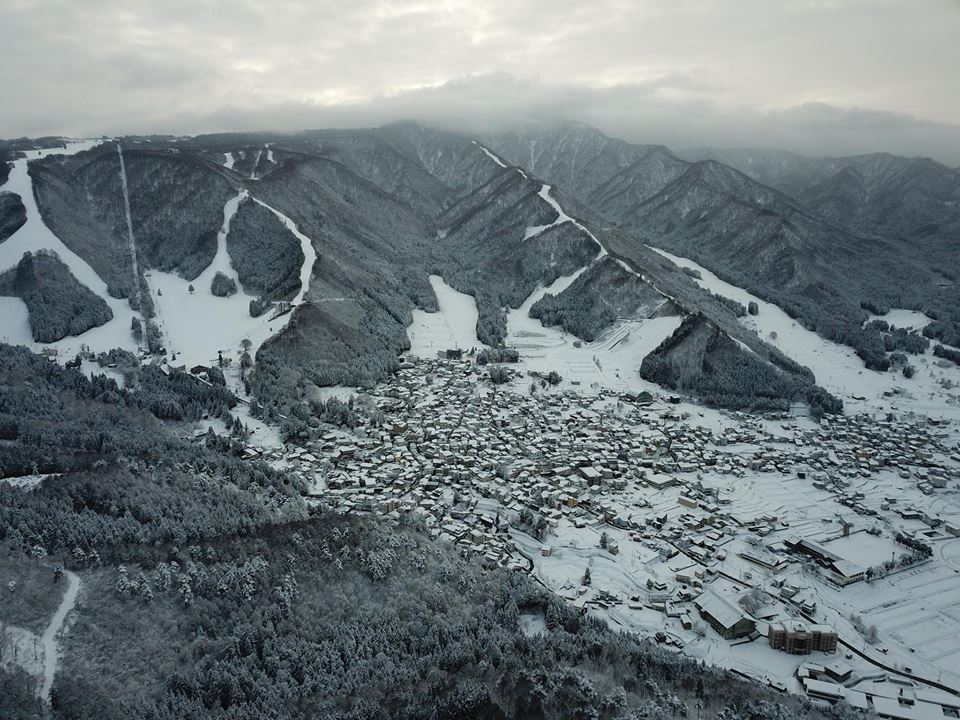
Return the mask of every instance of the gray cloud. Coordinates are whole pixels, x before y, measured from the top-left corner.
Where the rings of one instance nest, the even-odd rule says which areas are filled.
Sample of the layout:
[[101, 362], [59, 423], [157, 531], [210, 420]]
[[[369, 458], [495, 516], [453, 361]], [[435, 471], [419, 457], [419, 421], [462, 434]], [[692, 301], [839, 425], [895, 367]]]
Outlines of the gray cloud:
[[477, 130], [529, 119], [578, 119], [625, 138], [674, 146], [778, 146], [808, 153], [842, 153], [880, 150], [929, 155], [960, 164], [960, 97], [942, 82], [960, 63], [960, 5], [953, 0], [902, 3], [897, 0], [797, 0], [788, 4], [761, 0], [597, 0], [592, 3], [498, 0], [272, 0], [84, 0], [0, 0], [0, 41], [5, 60], [0, 66], [0, 136], [53, 133], [191, 132], [369, 125], [406, 117]]

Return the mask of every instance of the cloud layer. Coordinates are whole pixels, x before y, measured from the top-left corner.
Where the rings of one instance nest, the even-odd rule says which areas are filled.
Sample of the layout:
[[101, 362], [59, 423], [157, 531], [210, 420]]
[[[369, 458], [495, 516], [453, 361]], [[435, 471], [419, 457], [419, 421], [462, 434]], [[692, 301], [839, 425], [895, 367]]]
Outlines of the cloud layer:
[[0, 0], [0, 41], [6, 61], [0, 65], [0, 136], [53, 133], [188, 132], [368, 125], [407, 117], [474, 129], [531, 118], [581, 120], [628, 139], [674, 146], [779, 146], [803, 152], [833, 154], [879, 150], [930, 155], [960, 164], [960, 97], [946, 82], [960, 64], [960, 4], [950, 0], [904, 3], [897, 0], [799, 0], [787, 4], [761, 0], [596, 0], [591, 3], [530, 0], [354, 0], [350, 3], [327, 0], [131, 0]]

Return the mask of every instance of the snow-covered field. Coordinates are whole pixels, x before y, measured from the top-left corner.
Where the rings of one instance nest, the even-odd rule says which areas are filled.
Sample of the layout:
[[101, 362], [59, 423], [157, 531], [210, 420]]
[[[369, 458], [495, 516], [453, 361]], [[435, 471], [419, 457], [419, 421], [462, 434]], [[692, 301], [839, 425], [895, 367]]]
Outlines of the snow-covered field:
[[476, 337], [476, 325], [478, 313], [474, 297], [456, 291], [436, 275], [431, 275], [429, 279], [438, 301], [439, 310], [431, 314], [417, 309], [413, 310], [413, 320], [407, 331], [411, 346], [410, 352], [414, 355], [422, 357], [433, 357], [439, 352], [449, 349], [459, 349], [467, 351], [473, 348], [479, 349], [485, 347]]
[[[740, 322], [758, 333], [761, 338], [813, 371], [819, 384], [844, 400], [848, 412], [914, 411], [929, 415], [960, 419], [960, 407], [955, 393], [942, 386], [942, 381], [960, 385], [960, 368], [950, 363], [940, 363], [930, 349], [922, 356], [909, 356], [918, 373], [909, 380], [896, 372], [878, 372], [867, 369], [851, 348], [827, 340], [805, 328], [776, 305], [764, 301], [739, 287], [727, 283], [697, 263], [656, 248], [651, 248], [681, 266], [698, 270], [703, 278], [695, 281], [706, 289], [742, 303], [757, 302], [759, 315], [743, 317]], [[919, 327], [931, 321], [921, 313], [904, 310], [893, 310], [882, 318], [899, 327]], [[883, 393], [895, 393], [887, 397]]]
[[871, 315], [867, 321], [878, 319], [884, 320], [892, 326], [920, 331], [934, 320], [919, 311], [896, 308], [891, 308], [887, 314], [883, 315]]
[[[281, 330], [291, 318], [291, 312], [274, 318], [271, 311], [256, 319], [249, 315], [249, 303], [254, 297], [245, 293], [240, 285], [226, 249], [226, 238], [232, 218], [246, 193], [242, 192], [225, 203], [223, 224], [218, 236], [218, 249], [213, 261], [194, 281], [189, 282], [175, 274], [153, 270], [146, 273], [157, 311], [157, 320], [163, 334], [167, 351], [177, 354], [176, 364], [209, 364], [217, 360], [219, 351], [226, 357], [239, 357], [241, 340], [250, 340], [252, 355], [264, 341]], [[309, 239], [301, 233], [290, 219], [266, 205], [300, 240], [305, 261], [301, 269], [301, 289], [291, 303], [295, 306], [302, 302], [308, 287], [316, 253]], [[210, 282], [218, 270], [237, 281], [239, 292], [229, 297], [216, 297], [210, 293]]]
[[55, 347], [64, 357], [71, 357], [79, 351], [83, 343], [96, 350], [105, 350], [117, 347], [136, 351], [136, 345], [130, 333], [131, 321], [135, 314], [126, 301], [109, 297], [106, 284], [89, 264], [64, 245], [43, 223], [33, 195], [32, 181], [27, 170], [27, 162], [47, 154], [72, 154], [98, 145], [100, 140], [71, 142], [66, 149], [28, 151], [25, 158], [14, 161], [9, 178], [1, 189], [17, 193], [21, 198], [26, 210], [27, 221], [17, 232], [0, 245], [0, 273], [15, 266], [25, 252], [45, 249], [54, 251], [78, 280], [105, 300], [113, 312], [113, 319], [101, 327], [92, 329], [77, 337], [68, 337], [56, 342], [42, 345], [33, 342], [25, 304], [17, 298], [0, 298], [0, 337], [38, 350], [42, 347]]
[[[555, 370], [561, 374], [567, 388], [572, 381], [585, 388], [598, 387], [627, 391], [656, 390], [656, 386], [641, 379], [638, 372], [642, 359], [679, 326], [681, 318], [673, 317], [627, 321], [618, 324], [593, 343], [579, 343], [577, 338], [556, 327], [544, 327], [539, 320], [528, 317], [530, 307], [546, 293], [558, 293], [571, 284], [585, 268], [572, 275], [562, 277], [549, 286], [536, 289], [519, 308], [508, 312], [506, 345], [520, 350], [522, 369], [545, 373]], [[411, 344], [411, 354], [422, 357], [434, 357], [438, 351], [455, 348], [466, 350], [485, 347], [476, 337], [477, 308], [474, 297], [456, 291], [437, 276], [431, 276], [430, 281], [438, 299], [439, 311], [430, 313], [415, 309], [408, 334]]]

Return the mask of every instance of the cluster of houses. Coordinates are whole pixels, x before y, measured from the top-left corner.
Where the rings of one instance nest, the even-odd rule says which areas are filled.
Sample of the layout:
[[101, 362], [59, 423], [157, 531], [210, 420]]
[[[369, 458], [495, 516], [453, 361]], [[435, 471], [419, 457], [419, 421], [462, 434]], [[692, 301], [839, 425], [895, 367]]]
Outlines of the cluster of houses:
[[[848, 488], [853, 480], [892, 468], [921, 482], [954, 480], [953, 469], [944, 459], [960, 459], [957, 449], [946, 447], [943, 427], [924, 422], [894, 419], [875, 421], [867, 417], [833, 417], [813, 427], [785, 420], [778, 431], [771, 430], [770, 422], [746, 413], [731, 413], [732, 423], [717, 432], [695, 423], [669, 403], [652, 404], [650, 394], [630, 395], [601, 390], [545, 391], [535, 395], [510, 385], [499, 388], [482, 382], [484, 370], [467, 358], [404, 360], [400, 371], [369, 394], [373, 418], [351, 432], [334, 430], [296, 446], [270, 452], [266, 456], [299, 471], [315, 500], [346, 512], [409, 513], [421, 516], [426, 528], [503, 565], [529, 566], [513, 547], [505, 528], [525, 511], [535, 514], [537, 536], [543, 538], [565, 517], [576, 524], [605, 523], [630, 532], [668, 552], [680, 542], [691, 559], [702, 562], [714, 557], [730, 534], [745, 531], [764, 537], [782, 520], [774, 515], [745, 515], [730, 507], [732, 498], [698, 479], [702, 469], [745, 477], [748, 473], [779, 471], [823, 489], [835, 489], [837, 502], [851, 512], [877, 513]], [[863, 580], [864, 570], [810, 543], [784, 548], [812, 556], [838, 585]], [[679, 487], [680, 514], [655, 512], [641, 501], [624, 502], [622, 491], [632, 486], [658, 491]], [[774, 572], [789, 561], [786, 555], [759, 550], [740, 553], [751, 562]], [[940, 518], [917, 512], [931, 527], [943, 524]], [[904, 506], [895, 509], [913, 516], [914, 509]]]
[[[266, 451], [265, 458], [294, 470], [311, 489], [309, 501], [344, 512], [416, 518], [431, 535], [446, 539], [490, 564], [528, 571], [554, 554], [552, 532], [560, 527], [607, 529], [660, 563], [681, 553], [690, 562], [667, 579], [653, 579], [646, 594], [625, 598], [600, 586], [572, 588], [569, 597], [581, 605], [655, 608], [690, 630], [695, 614], [729, 641], [766, 636], [771, 649], [795, 655], [836, 652], [838, 637], [833, 628], [796, 619], [797, 614], [812, 616], [816, 598], [782, 577], [784, 569], [802, 559], [811, 559], [838, 588], [863, 580], [867, 571], [807, 537], [767, 544], [765, 536], [788, 525], [781, 511], [747, 511], [738, 506], [735, 491], [713, 486], [703, 471], [738, 477], [776, 471], [832, 493], [840, 517], [877, 514], [876, 504], [858, 496], [857, 483], [883, 472], [935, 489], [956, 486], [954, 466], [960, 459], [942, 425], [904, 419], [875, 420], [865, 416], [823, 419], [818, 425], [732, 412], [719, 431], [701, 426], [670, 402], [653, 402], [649, 394], [632, 395], [594, 388], [529, 390], [525, 383], [497, 386], [484, 381], [486, 370], [465, 357], [424, 360], [406, 358], [398, 372], [354, 405], [361, 423], [351, 431], [331, 428], [297, 444]], [[790, 621], [777, 616], [761, 623], [728, 595], [714, 591], [713, 582], [736, 537], [755, 541], [737, 544], [737, 555], [769, 578], [768, 594], [796, 611]], [[957, 528], [955, 518], [942, 519], [891, 498], [884, 508], [949, 533]], [[514, 528], [539, 540], [540, 546], [518, 545]], [[612, 556], [620, 551], [612, 536], [603, 547]], [[661, 498], [655, 507], [645, 498]], [[665, 508], [662, 498], [676, 498]]]

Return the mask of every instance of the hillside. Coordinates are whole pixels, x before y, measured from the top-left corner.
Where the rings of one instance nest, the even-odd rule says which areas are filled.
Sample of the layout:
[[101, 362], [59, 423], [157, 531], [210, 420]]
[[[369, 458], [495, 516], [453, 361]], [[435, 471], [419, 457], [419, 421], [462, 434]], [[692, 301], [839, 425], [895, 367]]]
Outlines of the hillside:
[[684, 156], [698, 159], [710, 157], [740, 170], [755, 180], [778, 189], [794, 198], [806, 208], [855, 231], [899, 238], [908, 241], [955, 236], [960, 218], [960, 172], [928, 158], [918, 157], [910, 158], [881, 153], [845, 157], [811, 158], [781, 151], [763, 150], [701, 150]]
[[57, 341], [69, 335], [80, 336], [88, 330], [105, 324], [113, 318], [113, 314], [106, 302], [78, 281], [54, 254], [38, 253], [34, 255], [26, 253], [15, 268], [0, 275], [0, 295], [20, 298], [27, 307], [32, 335], [35, 341], [45, 343]]
[[4, 241], [26, 223], [26, 211], [21, 199], [17, 194], [9, 192], [0, 192], [0, 242]]
[[[717, 163], [688, 164], [660, 146], [634, 146], [608, 138], [585, 126], [570, 125], [536, 139], [520, 133], [476, 139], [407, 122], [369, 130], [314, 131], [296, 134], [203, 136], [174, 142], [161, 138], [109, 142], [72, 155], [51, 154], [30, 160], [29, 167], [44, 224], [106, 282], [108, 293], [139, 313], [152, 350], [165, 349], [194, 363], [226, 352], [234, 356], [245, 339], [256, 364], [242, 386], [259, 399], [268, 418], [282, 413], [312, 386], [372, 384], [396, 369], [414, 310], [434, 311], [438, 304], [428, 278], [433, 273], [477, 302], [477, 341], [495, 347], [506, 339], [508, 315], [540, 288], [582, 272], [580, 284], [558, 300], [546, 298], [527, 306], [544, 319], [589, 342], [620, 323], [647, 319], [666, 298], [678, 317], [702, 312], [724, 333], [766, 358], [769, 350], [753, 331], [649, 245], [684, 253], [730, 277], [736, 263], [764, 261], [745, 286], [759, 295], [772, 284], [778, 302], [798, 312], [837, 305], [828, 318], [844, 315], [831, 292], [840, 274], [831, 270], [859, 252], [855, 235], [834, 243], [833, 227], [783, 195]], [[184, 331], [185, 311], [218, 318], [216, 332]], [[217, 309], [202, 310], [215, 270], [222, 274]], [[583, 179], [588, 197], [555, 182]], [[612, 272], [626, 281], [609, 284], [600, 279]], [[618, 262], [594, 267], [606, 255]], [[812, 263], [822, 246], [832, 251]], [[719, 267], [715, 257], [726, 258], [731, 267]], [[124, 348], [141, 342], [135, 333]], [[502, 145], [513, 155], [497, 155]]]
[[[684, 154], [687, 161], [662, 149], [602, 141], [597, 130], [567, 125], [559, 130], [547, 127], [527, 131], [522, 146], [533, 147], [577, 145], [570, 135], [579, 134], [587, 146], [617, 153], [621, 161], [602, 163], [610, 174], [603, 184], [592, 178], [581, 183], [579, 175], [557, 173], [557, 183], [596, 212], [645, 243], [697, 261], [725, 279], [775, 303], [827, 339], [853, 346], [871, 368], [885, 370], [888, 364], [876, 349], [881, 339], [861, 327], [868, 316], [864, 308], [900, 307], [920, 310], [941, 322], [952, 337], [958, 320], [956, 259], [949, 249], [957, 231], [957, 173], [930, 160], [898, 158], [889, 155], [817, 160], [779, 151], [696, 151]], [[519, 145], [513, 136], [504, 135], [505, 148]]]

